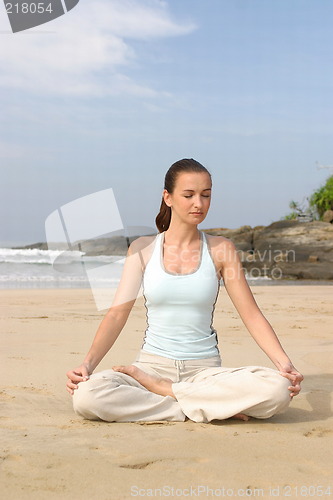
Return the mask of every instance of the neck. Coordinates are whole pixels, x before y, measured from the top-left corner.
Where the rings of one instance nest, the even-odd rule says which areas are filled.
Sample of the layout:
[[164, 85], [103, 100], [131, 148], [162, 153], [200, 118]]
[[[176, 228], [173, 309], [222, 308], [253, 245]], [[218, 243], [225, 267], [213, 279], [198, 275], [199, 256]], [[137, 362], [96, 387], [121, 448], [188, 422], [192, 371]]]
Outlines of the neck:
[[168, 229], [165, 233], [165, 236], [168, 242], [172, 242], [174, 244], [188, 244], [198, 240], [200, 238], [200, 234], [198, 229], [196, 225], [190, 226], [186, 224], [172, 224], [172, 220]]

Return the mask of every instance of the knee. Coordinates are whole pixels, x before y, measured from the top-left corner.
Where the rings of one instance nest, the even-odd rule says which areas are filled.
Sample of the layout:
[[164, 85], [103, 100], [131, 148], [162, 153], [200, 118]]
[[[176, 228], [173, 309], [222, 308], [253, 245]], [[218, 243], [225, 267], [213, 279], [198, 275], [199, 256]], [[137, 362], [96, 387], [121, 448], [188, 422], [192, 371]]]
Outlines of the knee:
[[[106, 403], [110, 408], [110, 405], [114, 399], [114, 391], [118, 389], [121, 385], [126, 384], [126, 380], [124, 380], [124, 375], [113, 371], [114, 370], [106, 370], [101, 372], [91, 375], [90, 379], [84, 382], [78, 383], [78, 388], [74, 391], [73, 400], [73, 406], [75, 413], [88, 420], [106, 420], [106, 414], [105, 409]], [[109, 411], [107, 418], [108, 421], [112, 421], [112, 417]]]
[[260, 375], [260, 385], [257, 387], [259, 403], [250, 408], [245, 413], [250, 416], [261, 419], [266, 419], [284, 411], [290, 403], [290, 394], [288, 388], [290, 384], [288, 379], [279, 374], [276, 370], [264, 368], [266, 369], [259, 368], [261, 369], [256, 373]]
[[288, 388], [290, 384], [289, 380], [281, 375], [277, 371], [274, 381], [271, 385], [270, 391], [269, 404], [270, 407], [267, 411], [267, 418], [279, 413], [283, 412], [289, 405], [291, 400], [290, 395]]
[[84, 418], [88, 419], [93, 420], [97, 418], [93, 411], [95, 397], [94, 393], [91, 389], [91, 382], [90, 380], [82, 382], [78, 384], [78, 388], [74, 391], [73, 398], [73, 408], [76, 414], [77, 414]]

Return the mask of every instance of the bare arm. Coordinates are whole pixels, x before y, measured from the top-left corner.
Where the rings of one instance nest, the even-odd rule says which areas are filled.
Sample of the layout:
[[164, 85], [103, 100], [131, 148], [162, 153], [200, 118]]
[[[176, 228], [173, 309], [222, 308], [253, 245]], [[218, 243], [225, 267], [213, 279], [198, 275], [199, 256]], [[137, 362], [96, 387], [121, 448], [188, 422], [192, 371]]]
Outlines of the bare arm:
[[112, 306], [107, 313], [99, 326], [92, 344], [83, 362], [88, 368], [89, 373], [92, 373], [100, 362], [111, 348], [121, 332], [126, 323], [127, 319], [134, 304], [135, 300], [134, 300], [123, 305], [117, 306]]
[[70, 394], [77, 388], [77, 384], [86, 380], [107, 353], [112, 347], [126, 323], [131, 310], [134, 304], [140, 288], [142, 279], [142, 268], [140, 256], [140, 243], [136, 240], [130, 247], [125, 262], [121, 279], [114, 298], [112, 305], [106, 314], [100, 325], [90, 348], [82, 364], [74, 370], [69, 370], [66, 374], [68, 378], [67, 385], [67, 389]]
[[271, 360], [282, 374], [292, 382], [291, 395], [297, 395], [300, 389], [300, 383], [303, 377], [295, 368], [282, 346], [272, 327], [259, 308], [247, 283], [241, 263], [234, 244], [231, 241], [225, 240], [220, 244], [219, 263], [221, 267], [221, 274], [223, 278], [226, 290], [246, 327], [256, 342]]

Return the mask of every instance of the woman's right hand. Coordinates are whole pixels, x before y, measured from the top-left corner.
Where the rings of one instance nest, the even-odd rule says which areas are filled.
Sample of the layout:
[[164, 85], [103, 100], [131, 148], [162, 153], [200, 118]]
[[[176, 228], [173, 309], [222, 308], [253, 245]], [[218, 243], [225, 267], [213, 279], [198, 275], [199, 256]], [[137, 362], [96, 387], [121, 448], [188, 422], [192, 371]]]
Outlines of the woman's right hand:
[[74, 390], [78, 388], [78, 384], [81, 382], [87, 381], [89, 379], [91, 372], [88, 365], [86, 363], [82, 363], [80, 366], [73, 370], [69, 370], [66, 374], [67, 378], [68, 378], [66, 386], [67, 391], [72, 395], [74, 394]]

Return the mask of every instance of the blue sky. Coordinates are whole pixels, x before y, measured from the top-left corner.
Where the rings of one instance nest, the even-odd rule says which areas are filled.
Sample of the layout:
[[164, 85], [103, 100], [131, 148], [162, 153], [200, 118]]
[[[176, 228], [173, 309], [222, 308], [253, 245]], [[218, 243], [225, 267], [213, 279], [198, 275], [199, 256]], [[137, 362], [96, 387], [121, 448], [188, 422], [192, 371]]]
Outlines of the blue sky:
[[333, 85], [333, 2], [329, 0], [108, 0], [82, 1], [68, 14], [40, 27], [12, 35], [4, 7], [0, 7], [0, 103], [1, 107], [0, 140], [1, 183], [0, 188], [1, 220], [0, 244], [19, 244], [45, 240], [44, 223], [48, 215], [63, 204], [100, 190], [113, 188], [124, 225], [154, 227], [154, 220], [159, 207], [165, 171], [175, 161], [184, 157], [194, 157], [206, 166], [213, 174], [213, 198], [210, 213], [201, 228], [269, 224], [288, 213], [290, 200], [301, 201], [323, 183], [330, 173], [328, 169], [317, 170], [315, 162], [333, 165], [332, 117]]

